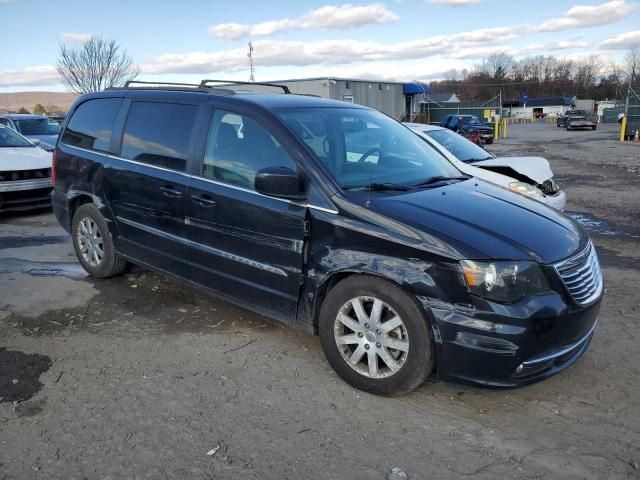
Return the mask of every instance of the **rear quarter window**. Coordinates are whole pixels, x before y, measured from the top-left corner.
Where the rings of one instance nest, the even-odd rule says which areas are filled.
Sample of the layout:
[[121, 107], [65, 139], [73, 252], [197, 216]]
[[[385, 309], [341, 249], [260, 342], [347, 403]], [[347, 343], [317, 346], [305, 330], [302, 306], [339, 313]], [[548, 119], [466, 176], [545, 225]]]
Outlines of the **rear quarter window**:
[[74, 112], [62, 136], [62, 143], [72, 146], [84, 148], [99, 151], [109, 151], [111, 139], [112, 131], [120, 106], [122, 102], [122, 98], [102, 98], [98, 99], [89, 100], [81, 104]]
[[154, 166], [180, 171], [185, 171], [191, 134], [195, 123], [198, 106], [192, 105], [154, 102], [133, 102], [130, 109], [125, 126], [122, 144], [121, 157]]

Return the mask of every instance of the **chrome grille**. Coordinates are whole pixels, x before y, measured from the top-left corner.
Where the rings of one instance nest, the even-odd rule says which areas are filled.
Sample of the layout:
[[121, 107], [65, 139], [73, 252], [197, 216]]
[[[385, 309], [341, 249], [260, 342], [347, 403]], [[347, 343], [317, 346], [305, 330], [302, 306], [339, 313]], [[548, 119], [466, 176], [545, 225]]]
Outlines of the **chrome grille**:
[[27, 170], [3, 171], [0, 171], [0, 182], [9, 181], [16, 181], [31, 180], [51, 177], [51, 168], [43, 168], [39, 169]]
[[603, 281], [597, 255], [594, 246], [589, 242], [588, 246], [583, 251], [571, 258], [555, 265], [555, 268], [572, 298], [578, 305], [586, 305], [597, 299], [601, 295], [603, 288]]

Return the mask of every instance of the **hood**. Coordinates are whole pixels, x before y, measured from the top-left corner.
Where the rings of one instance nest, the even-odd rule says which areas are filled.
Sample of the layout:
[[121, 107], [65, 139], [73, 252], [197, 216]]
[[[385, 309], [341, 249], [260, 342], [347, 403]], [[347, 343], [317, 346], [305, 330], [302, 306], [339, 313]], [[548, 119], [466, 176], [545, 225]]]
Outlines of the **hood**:
[[45, 147], [44, 143], [45, 144], [52, 147], [53, 148], [55, 148], [57, 142], [58, 136], [59, 135], [25, 135], [27, 138], [32, 140], [35, 139], [40, 140], [40, 141]]
[[0, 147], [0, 171], [19, 170], [28, 170], [46, 168], [52, 167], [52, 154], [37, 147]]
[[[468, 164], [477, 167], [505, 167], [510, 168], [540, 184], [553, 177], [553, 173], [547, 160], [541, 157], [500, 157], [492, 159], [475, 162]], [[507, 172], [500, 172], [507, 176]]]
[[[531, 200], [480, 180], [471, 179], [439, 188], [425, 189], [398, 194], [394, 192], [381, 194], [373, 200], [373, 206], [381, 214], [414, 227], [464, 251], [480, 260], [479, 251], [486, 259], [505, 260], [531, 260], [546, 264], [554, 263], [567, 257], [586, 246], [588, 238], [583, 229], [571, 219], [537, 201]], [[468, 248], [460, 249], [461, 244]]]

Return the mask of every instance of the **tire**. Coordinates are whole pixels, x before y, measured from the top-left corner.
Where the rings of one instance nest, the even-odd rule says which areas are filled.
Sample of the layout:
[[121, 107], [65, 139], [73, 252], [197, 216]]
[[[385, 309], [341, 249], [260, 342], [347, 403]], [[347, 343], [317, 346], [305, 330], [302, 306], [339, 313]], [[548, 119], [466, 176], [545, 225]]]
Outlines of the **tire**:
[[494, 140], [494, 139], [495, 138], [491, 137], [486, 140], [486, 144], [493, 144]]
[[572, 129], [571, 126], [567, 125], [566, 128], [567, 131], [570, 131]]
[[[430, 324], [417, 300], [391, 282], [372, 276], [359, 274], [348, 277], [337, 284], [328, 292], [321, 307], [319, 317], [319, 331], [322, 347], [329, 363], [339, 376], [353, 387], [373, 394], [391, 396], [406, 393], [421, 385], [432, 371], [434, 363], [434, 343]], [[358, 319], [354, 302], [362, 305], [363, 320]], [[378, 305], [381, 312], [377, 323], [373, 314], [374, 305]], [[338, 345], [338, 338], [344, 338], [344, 344]], [[351, 366], [346, 359], [353, 359], [355, 366]], [[385, 345], [391, 345], [399, 347], [394, 349]]]
[[597, 126], [595, 125], [591, 127], [593, 131], [594, 130], [595, 131]]
[[[71, 233], [76, 254], [82, 266], [94, 278], [106, 278], [118, 275], [124, 272], [128, 265], [127, 261], [117, 254], [111, 234], [103, 216], [93, 204], [87, 203], [78, 207], [73, 216]], [[95, 256], [91, 253], [95, 252]]]

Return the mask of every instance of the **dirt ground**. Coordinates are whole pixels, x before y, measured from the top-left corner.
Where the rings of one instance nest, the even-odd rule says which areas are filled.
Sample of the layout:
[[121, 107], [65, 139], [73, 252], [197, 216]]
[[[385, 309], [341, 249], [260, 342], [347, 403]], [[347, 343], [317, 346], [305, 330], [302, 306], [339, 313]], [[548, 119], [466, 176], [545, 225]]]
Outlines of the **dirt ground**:
[[640, 146], [615, 142], [615, 127], [569, 132], [547, 124], [510, 126], [509, 138], [489, 147], [495, 152], [546, 156], [568, 197], [567, 212], [588, 227], [599, 252], [606, 280], [606, 293], [595, 338], [585, 356], [569, 370], [544, 382], [516, 390], [483, 390], [445, 383], [433, 378], [413, 393], [399, 398], [380, 398], [351, 389], [334, 374], [323, 357], [318, 339], [228, 304], [201, 295], [140, 268], [125, 276], [104, 281], [90, 280], [78, 266], [68, 237], [49, 212], [0, 218], [0, 480], [37, 478], [56, 479], [384, 479], [397, 466], [411, 479], [473, 478], [640, 479], [640, 250]]

